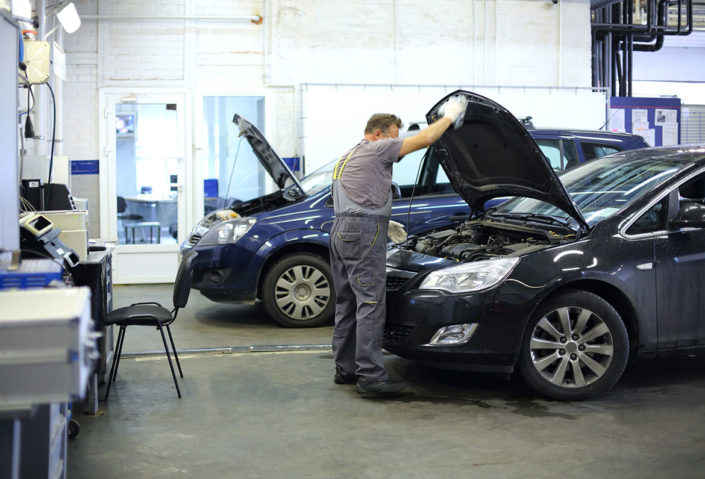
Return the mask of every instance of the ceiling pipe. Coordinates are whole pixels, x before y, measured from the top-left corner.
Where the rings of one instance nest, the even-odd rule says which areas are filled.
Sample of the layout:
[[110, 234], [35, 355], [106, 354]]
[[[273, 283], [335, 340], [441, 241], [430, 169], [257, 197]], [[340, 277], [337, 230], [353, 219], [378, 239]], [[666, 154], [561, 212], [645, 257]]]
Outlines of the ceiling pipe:
[[108, 21], [166, 21], [175, 20], [179, 21], [184, 20], [210, 21], [229, 22], [250, 22], [257, 25], [261, 24], [263, 20], [262, 16], [258, 15], [240, 16], [212, 16], [182, 15], [174, 16], [144, 15], [111, 15], [107, 14], [93, 15], [81, 14], [81, 19], [89, 20]]
[[591, 10], [595, 10], [605, 8], [613, 5], [619, 3], [620, 3], [624, 0], [591, 0], [590, 5]]
[[[657, 35], [643, 36], [638, 35], [634, 37], [635, 42], [633, 47], [635, 51], [648, 52], [654, 52], [658, 51], [663, 47], [664, 41], [664, 34], [655, 34]], [[666, 5], [668, 0], [659, 0], [656, 18], [656, 26], [665, 26], [667, 23], [667, 9]], [[649, 0], [649, 18], [651, 15], [651, 10], [652, 4], [656, 0]], [[651, 24], [652, 21], [650, 17], [647, 23]], [[655, 41], [655, 43], [648, 43]]]
[[[620, 33], [652, 34], [673, 35], [689, 35], [693, 30], [693, 15], [692, 0], [686, 0], [687, 25], [682, 25], [681, 21], [682, 11], [682, 0], [662, 0], [659, 5], [659, 11], [663, 3], [664, 17], [663, 25], [659, 24], [658, 17], [656, 22], [653, 21], [654, 16], [652, 11], [654, 2], [648, 2], [647, 25], [640, 25], [617, 23], [592, 23], [591, 27], [593, 32]], [[674, 28], [667, 25], [667, 5], [678, 5], [678, 25]], [[613, 4], [622, 2], [612, 2]]]

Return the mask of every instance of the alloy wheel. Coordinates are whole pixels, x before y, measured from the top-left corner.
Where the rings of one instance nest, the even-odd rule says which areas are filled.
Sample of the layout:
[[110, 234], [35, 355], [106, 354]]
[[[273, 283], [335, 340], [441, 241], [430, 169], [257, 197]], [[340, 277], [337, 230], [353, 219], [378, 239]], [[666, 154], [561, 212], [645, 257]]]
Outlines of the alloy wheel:
[[607, 372], [615, 352], [613, 335], [607, 323], [596, 314], [588, 309], [580, 307], [561, 307], [546, 314], [537, 322], [531, 334], [529, 349], [533, 366], [540, 375], [554, 385], [563, 388], [580, 388], [593, 383], [601, 378]]

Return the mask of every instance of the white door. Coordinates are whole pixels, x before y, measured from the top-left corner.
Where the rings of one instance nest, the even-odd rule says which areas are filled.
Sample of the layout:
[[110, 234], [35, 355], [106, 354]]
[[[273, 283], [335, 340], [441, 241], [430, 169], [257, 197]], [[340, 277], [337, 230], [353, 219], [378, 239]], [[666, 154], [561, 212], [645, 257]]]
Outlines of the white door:
[[145, 283], [170, 282], [174, 280], [179, 261], [178, 248], [186, 235], [186, 211], [190, 209], [189, 196], [184, 194], [184, 185], [190, 185], [190, 130], [187, 119], [187, 96], [185, 92], [142, 92], [111, 90], [102, 90], [100, 97], [102, 114], [100, 179], [101, 189], [101, 237], [118, 242], [113, 261], [115, 283]]

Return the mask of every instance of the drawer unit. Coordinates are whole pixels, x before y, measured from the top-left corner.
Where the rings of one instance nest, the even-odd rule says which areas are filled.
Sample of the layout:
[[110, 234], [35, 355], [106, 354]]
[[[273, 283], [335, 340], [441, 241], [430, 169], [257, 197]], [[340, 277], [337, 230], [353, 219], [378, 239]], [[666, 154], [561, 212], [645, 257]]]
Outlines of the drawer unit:
[[88, 379], [97, 356], [95, 335], [92, 331], [90, 289], [86, 287], [39, 289], [0, 291], [0, 402], [0, 406], [11, 406], [15, 404], [34, 404], [67, 402], [84, 396]]

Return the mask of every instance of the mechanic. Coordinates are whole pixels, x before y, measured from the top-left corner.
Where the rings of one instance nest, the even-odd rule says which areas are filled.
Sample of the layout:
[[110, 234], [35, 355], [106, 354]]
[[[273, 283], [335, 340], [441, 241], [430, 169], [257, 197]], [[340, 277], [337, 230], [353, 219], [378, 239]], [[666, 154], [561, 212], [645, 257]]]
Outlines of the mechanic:
[[334, 204], [335, 219], [330, 235], [331, 266], [336, 296], [335, 324], [332, 341], [335, 363], [334, 382], [338, 384], [357, 384], [357, 390], [363, 397], [372, 398], [394, 397], [404, 393], [404, 383], [390, 381], [383, 362], [382, 339], [385, 319], [386, 243], [387, 234], [395, 242], [404, 241], [406, 234], [401, 224], [390, 221], [392, 198], [391, 188], [393, 164], [407, 154], [432, 145], [464, 113], [467, 102], [464, 97], [450, 98], [441, 109], [443, 116], [414, 136], [399, 138], [400, 119], [392, 114], [375, 114], [368, 121], [361, 141], [342, 156], [333, 169], [332, 193]]

